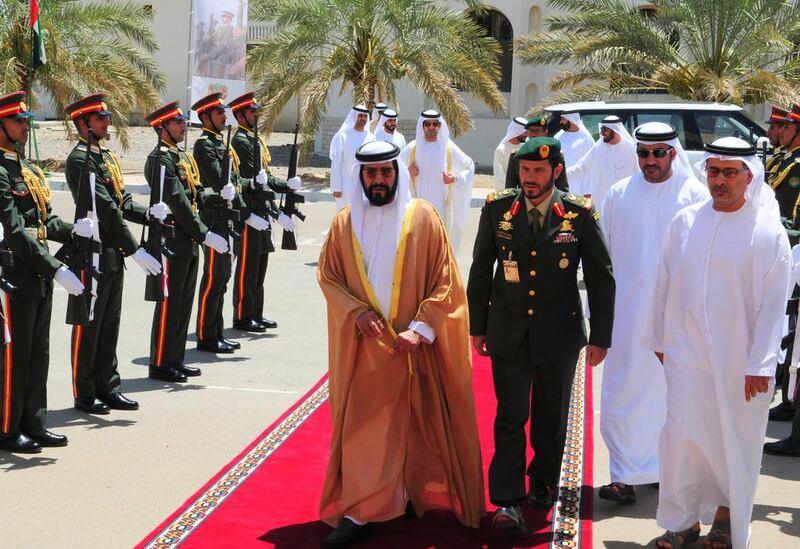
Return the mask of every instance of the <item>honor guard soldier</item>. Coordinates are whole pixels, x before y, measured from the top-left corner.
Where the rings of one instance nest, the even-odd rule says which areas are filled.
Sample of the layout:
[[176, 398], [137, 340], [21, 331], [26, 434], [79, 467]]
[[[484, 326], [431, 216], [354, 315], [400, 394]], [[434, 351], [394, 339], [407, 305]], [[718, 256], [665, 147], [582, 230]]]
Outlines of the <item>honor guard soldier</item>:
[[780, 131], [785, 119], [789, 116], [789, 111], [776, 106], [772, 106], [770, 116], [765, 122], [767, 126], [767, 137], [773, 149], [772, 155], [765, 165], [766, 178], [768, 181], [771, 175], [782, 156], [782, 149], [780, 143]]
[[[3, 374], [0, 379], [0, 448], [9, 452], [30, 453], [39, 452], [42, 446], [65, 446], [68, 438], [45, 430], [46, 391], [49, 363], [49, 337], [54, 279], [72, 295], [79, 295], [85, 290], [80, 280], [49, 252], [47, 240], [65, 242], [70, 238], [73, 225], [63, 221], [50, 210], [51, 191], [42, 171], [22, 157], [29, 130], [29, 119], [33, 116], [24, 104], [25, 93], [20, 91], [0, 98], [0, 217], [5, 237], [0, 247], [3, 252], [12, 256], [13, 265], [5, 264], [2, 277], [12, 286], [5, 284], [3, 309], [6, 327], [3, 366]], [[83, 218], [75, 230], [83, 236], [91, 236], [94, 229], [92, 220]]]
[[778, 159], [770, 164], [770, 171], [767, 175], [767, 182], [775, 192], [775, 197], [778, 202], [781, 218], [785, 221], [791, 222], [800, 191], [800, 104], [795, 104], [783, 122], [779, 131], [779, 136], [782, 154], [776, 155]]
[[[254, 98], [254, 92], [249, 92], [230, 102], [230, 107], [238, 123], [238, 128], [230, 143], [239, 159], [241, 194], [248, 209], [264, 219], [271, 218], [286, 230], [294, 231], [294, 224], [291, 218], [278, 210], [273, 201], [275, 193], [284, 193], [299, 189], [301, 185], [300, 177], [293, 177], [288, 182], [269, 173], [270, 154], [266, 145], [258, 134], [258, 106]], [[269, 254], [275, 250], [272, 240], [271, 227], [264, 231], [258, 231], [247, 225], [243, 227], [241, 250], [236, 266], [233, 297], [234, 317], [233, 328], [250, 332], [263, 332], [268, 328], [276, 328], [278, 323], [263, 317], [264, 299], [264, 286]]]
[[[108, 138], [111, 113], [107, 108], [105, 94], [99, 93], [84, 97], [65, 108], [79, 134], [79, 142], [66, 159], [66, 180], [73, 197], [77, 202], [81, 183], [90, 173], [95, 176], [94, 209], [98, 223], [101, 246], [99, 269], [101, 273], [91, 322], [87, 326], [74, 325], [71, 340], [71, 363], [75, 408], [91, 414], [107, 414], [109, 409], [128, 410], [138, 409], [138, 403], [127, 398], [122, 394], [116, 351], [120, 326], [124, 276], [124, 257], [131, 256], [147, 274], [159, 274], [162, 265], [142, 248], [126, 224], [126, 220], [141, 224], [146, 223], [147, 207], [134, 202], [130, 193], [125, 189], [124, 178], [118, 158], [100, 143]], [[160, 211], [166, 210], [162, 203]]]
[[501, 190], [488, 196], [480, 217], [467, 288], [473, 346], [479, 354], [490, 356], [498, 405], [494, 427], [495, 451], [489, 470], [490, 502], [500, 507], [494, 517], [494, 525], [512, 535], [523, 534], [526, 529], [520, 506], [526, 500], [525, 425], [531, 419], [530, 436], [535, 455], [527, 469], [530, 485], [527, 502], [534, 507], [552, 507], [565, 440], [570, 391], [578, 357], [587, 340], [578, 285], [578, 264], [582, 263], [591, 314], [586, 363], [596, 365], [602, 361], [611, 342], [615, 288], [610, 259], [591, 199], [560, 191], [553, 186], [563, 169], [559, 140], [543, 137], [528, 140], [517, 152], [522, 188]]
[[156, 301], [151, 334], [149, 378], [157, 380], [183, 382], [190, 376], [201, 375], [201, 369], [184, 365], [185, 348], [197, 279], [198, 263], [198, 244], [202, 243], [221, 254], [228, 253], [228, 245], [223, 237], [210, 231], [200, 218], [198, 212], [205, 198], [197, 167], [192, 158], [178, 145], [185, 139], [187, 119], [175, 101], [160, 107], [145, 118], [158, 134], [159, 143], [149, 155], [145, 165], [145, 175], [151, 188], [151, 205], [164, 202], [170, 210], [164, 221], [175, 230], [163, 239], [165, 250], [160, 253], [163, 271], [156, 287], [161, 289], [159, 295], [146, 295], [147, 300]]
[[[228, 105], [224, 104], [221, 93], [213, 93], [199, 100], [192, 107], [203, 125], [203, 133], [194, 144], [193, 155], [199, 168], [202, 184], [214, 194], [209, 194], [201, 207], [201, 216], [204, 222], [234, 245], [239, 243], [242, 221], [255, 232], [265, 233], [269, 227], [269, 222], [258, 214], [250, 212], [240, 195], [239, 176], [240, 163], [237, 154], [230, 146], [230, 127], [226, 138], [221, 134], [226, 128], [226, 109]], [[233, 250], [226, 254], [221, 254], [207, 246], [204, 250], [205, 257], [198, 301], [197, 328], [197, 350], [219, 353], [231, 353], [240, 347], [239, 343], [223, 338], [223, 315], [224, 297], [231, 274]], [[256, 237], [263, 242], [263, 236]]]

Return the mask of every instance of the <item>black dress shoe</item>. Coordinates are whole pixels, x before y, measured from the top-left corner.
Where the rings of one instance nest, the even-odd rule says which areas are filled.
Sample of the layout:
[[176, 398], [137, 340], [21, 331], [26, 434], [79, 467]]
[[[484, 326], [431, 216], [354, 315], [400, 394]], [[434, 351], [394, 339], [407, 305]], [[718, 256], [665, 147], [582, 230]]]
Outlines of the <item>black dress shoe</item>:
[[74, 399], [74, 408], [90, 414], [105, 415], [110, 413], [110, 407], [102, 401], [95, 397], [78, 397]]
[[193, 377], [200, 376], [202, 372], [200, 368], [196, 367], [188, 366], [184, 364], [179, 365], [174, 368], [188, 377]]
[[274, 329], [278, 327], [277, 322], [261, 317], [256, 319], [257, 322], [263, 326], [268, 329]]
[[254, 332], [261, 333], [266, 331], [266, 327], [263, 325], [252, 319], [247, 319], [234, 322], [233, 327], [238, 330], [249, 332]]
[[109, 408], [117, 410], [135, 410], [139, 409], [139, 403], [129, 399], [120, 393], [113, 393], [105, 396], [99, 397]]
[[778, 441], [769, 443], [765, 443], [763, 449], [764, 453], [775, 455], [790, 456], [800, 456], [800, 441], [790, 438], [785, 438]]
[[511, 538], [515, 538], [523, 536], [527, 533], [527, 527], [520, 506], [516, 505], [507, 507], [501, 507], [496, 510], [492, 520], [492, 524], [494, 528], [501, 531], [507, 536]]
[[367, 539], [372, 536], [372, 525], [368, 523], [363, 525], [358, 525], [348, 518], [343, 517], [337, 528], [322, 541], [322, 545], [323, 549], [344, 549], [359, 540]]
[[24, 453], [28, 454], [39, 453], [41, 452], [41, 445], [22, 433], [18, 433], [16, 434], [0, 434], [0, 450], [4, 450], [13, 453]]
[[795, 411], [791, 404], [785, 402], [781, 402], [781, 403], [769, 410], [769, 420], [774, 421], [791, 421], [794, 417]]
[[66, 436], [57, 434], [56, 434], [46, 430], [39, 434], [31, 434], [27, 436], [37, 443], [42, 447], [60, 447], [68, 445], [68, 440]]
[[198, 340], [197, 345], [197, 349], [201, 351], [209, 352], [214, 353], [233, 353], [234, 347], [225, 343], [222, 341], [212, 340], [214, 341]]
[[553, 503], [553, 492], [548, 486], [544, 486], [540, 487], [536, 487], [531, 489], [528, 494], [526, 500], [527, 504], [531, 507], [541, 509], [552, 507]]
[[230, 346], [235, 350], [241, 349], [241, 343], [231, 340], [222, 337], [221, 341], [226, 344]]
[[152, 379], [171, 382], [186, 382], [187, 379], [186, 375], [171, 367], [156, 367], [151, 365], [149, 368], [149, 378]]

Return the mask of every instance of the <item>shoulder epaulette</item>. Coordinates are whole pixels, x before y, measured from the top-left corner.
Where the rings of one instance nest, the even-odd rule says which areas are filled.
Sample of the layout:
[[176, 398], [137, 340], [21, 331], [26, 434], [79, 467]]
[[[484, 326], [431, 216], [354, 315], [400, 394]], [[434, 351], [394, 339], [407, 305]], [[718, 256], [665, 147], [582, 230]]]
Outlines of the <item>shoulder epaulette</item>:
[[591, 210], [593, 206], [593, 202], [591, 197], [578, 196], [572, 193], [568, 193], [564, 198], [568, 201], [581, 207], [587, 210]]
[[490, 193], [486, 198], [486, 203], [491, 203], [503, 199], [511, 197], [515, 195], [515, 189], [506, 189]]

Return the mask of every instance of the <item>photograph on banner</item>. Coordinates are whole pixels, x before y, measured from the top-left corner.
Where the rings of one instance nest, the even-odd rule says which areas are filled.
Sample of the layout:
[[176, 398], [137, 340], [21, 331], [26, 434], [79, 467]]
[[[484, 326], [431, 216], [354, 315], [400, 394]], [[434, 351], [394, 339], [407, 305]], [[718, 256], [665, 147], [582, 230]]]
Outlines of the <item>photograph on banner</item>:
[[191, 85], [191, 103], [211, 93], [222, 92], [226, 101], [237, 96], [245, 91], [246, 67], [247, 16], [248, 0], [193, 0], [194, 21], [193, 38], [194, 60]]

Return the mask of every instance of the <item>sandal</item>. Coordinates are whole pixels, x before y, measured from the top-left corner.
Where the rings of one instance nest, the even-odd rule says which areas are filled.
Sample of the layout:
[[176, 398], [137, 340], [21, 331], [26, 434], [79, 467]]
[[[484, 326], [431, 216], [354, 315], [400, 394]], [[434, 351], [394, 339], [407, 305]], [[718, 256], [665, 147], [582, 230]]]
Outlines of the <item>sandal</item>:
[[733, 549], [732, 540], [729, 523], [727, 526], [727, 530], [725, 530], [725, 523], [713, 523], [712, 528], [703, 541], [703, 546], [716, 549]]
[[660, 549], [678, 549], [699, 539], [700, 535], [700, 529], [691, 527], [683, 531], [676, 532], [668, 531], [654, 541], [654, 546]]
[[636, 503], [636, 495], [634, 486], [618, 482], [613, 482], [608, 485], [602, 486], [599, 491], [598, 497], [606, 500], [615, 501], [619, 503], [628, 505]]

